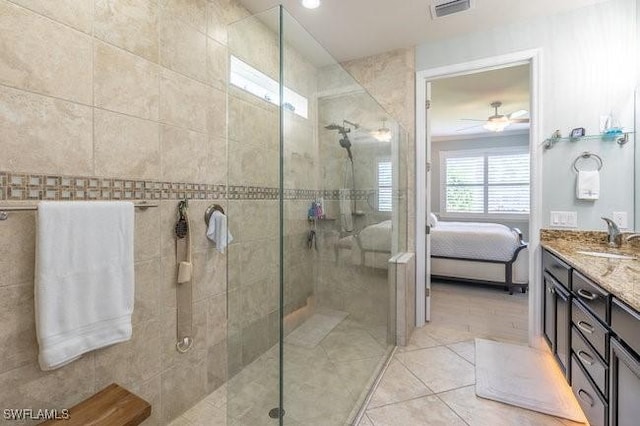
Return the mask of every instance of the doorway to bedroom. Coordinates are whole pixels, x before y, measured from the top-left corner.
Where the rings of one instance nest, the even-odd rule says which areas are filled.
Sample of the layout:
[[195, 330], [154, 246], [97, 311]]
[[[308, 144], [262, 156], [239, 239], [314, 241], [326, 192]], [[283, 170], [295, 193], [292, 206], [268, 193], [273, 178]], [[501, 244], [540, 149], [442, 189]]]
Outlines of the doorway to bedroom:
[[462, 339], [480, 337], [527, 343], [529, 333], [529, 258], [528, 247], [530, 223], [531, 176], [530, 167], [530, 66], [529, 62], [516, 65], [433, 80], [430, 84], [429, 131], [431, 140], [428, 154], [430, 174], [427, 182], [430, 255], [430, 320], [425, 331], [434, 336]]

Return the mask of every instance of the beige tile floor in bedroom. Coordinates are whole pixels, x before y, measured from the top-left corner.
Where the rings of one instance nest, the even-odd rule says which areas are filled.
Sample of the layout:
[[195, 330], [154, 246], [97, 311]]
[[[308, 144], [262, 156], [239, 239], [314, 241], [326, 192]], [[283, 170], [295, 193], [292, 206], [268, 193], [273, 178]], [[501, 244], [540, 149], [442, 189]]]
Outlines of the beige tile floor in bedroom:
[[526, 344], [527, 340], [527, 294], [516, 293], [511, 296], [497, 288], [435, 282], [432, 289], [432, 322], [416, 331], [407, 347], [398, 349], [369, 404], [365, 416], [360, 423], [361, 426], [436, 425], [505, 426], [580, 425], [570, 421], [480, 398], [475, 395], [475, 347], [473, 339], [477, 337]]

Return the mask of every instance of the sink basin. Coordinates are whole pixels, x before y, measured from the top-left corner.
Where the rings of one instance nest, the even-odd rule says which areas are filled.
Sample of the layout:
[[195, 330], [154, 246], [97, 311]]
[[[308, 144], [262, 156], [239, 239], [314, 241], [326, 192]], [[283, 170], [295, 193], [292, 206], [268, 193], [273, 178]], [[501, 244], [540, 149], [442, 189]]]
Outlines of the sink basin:
[[618, 254], [604, 252], [584, 251], [576, 251], [576, 253], [596, 257], [625, 260], [636, 260], [637, 258], [633, 256]]

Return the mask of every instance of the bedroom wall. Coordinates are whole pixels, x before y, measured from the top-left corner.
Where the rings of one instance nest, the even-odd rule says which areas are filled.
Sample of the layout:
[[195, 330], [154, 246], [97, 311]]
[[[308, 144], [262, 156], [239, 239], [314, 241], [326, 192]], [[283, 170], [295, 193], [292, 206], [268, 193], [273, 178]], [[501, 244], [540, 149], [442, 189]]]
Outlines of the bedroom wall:
[[[542, 49], [541, 92], [543, 98], [542, 137], [547, 137], [558, 128], [565, 136], [574, 127], [585, 127], [589, 133], [599, 133], [599, 116], [615, 112], [625, 128], [633, 129], [633, 95], [636, 84], [636, 2], [632, 0], [612, 0], [592, 5], [567, 13], [516, 22], [486, 31], [419, 45], [416, 51], [417, 70], [422, 70], [535, 48]], [[605, 230], [601, 215], [610, 215], [613, 208], [629, 211], [629, 221], [633, 222], [633, 140], [621, 148], [614, 143], [598, 141], [582, 142], [563, 142], [547, 152], [539, 147], [543, 160], [543, 226], [549, 226], [549, 211], [554, 210], [573, 210], [578, 212], [578, 228]], [[602, 156], [605, 163], [602, 176], [602, 198], [596, 202], [584, 203], [575, 201], [575, 177], [570, 164], [578, 154], [588, 149]]]
[[440, 153], [446, 151], [465, 150], [483, 148], [504, 148], [520, 146], [527, 148], [529, 143], [528, 133], [525, 134], [505, 135], [486, 137], [462, 138], [455, 139], [451, 138], [434, 138], [432, 141], [432, 152], [431, 211], [438, 215], [442, 220], [459, 221], [489, 222], [500, 223], [510, 227], [517, 227], [522, 231], [524, 239], [528, 241], [529, 231], [529, 220], [479, 219], [463, 219], [459, 218], [451, 219], [446, 218], [441, 209], [440, 196], [441, 198], [440, 175], [441, 171], [440, 162]]

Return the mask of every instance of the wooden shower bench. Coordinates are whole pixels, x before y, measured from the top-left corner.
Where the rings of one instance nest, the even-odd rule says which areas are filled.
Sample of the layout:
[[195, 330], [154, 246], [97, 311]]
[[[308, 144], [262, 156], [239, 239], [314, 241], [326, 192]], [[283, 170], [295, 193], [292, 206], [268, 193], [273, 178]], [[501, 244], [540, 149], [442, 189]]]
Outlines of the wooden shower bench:
[[151, 405], [143, 399], [114, 383], [92, 396], [69, 409], [69, 419], [50, 420], [42, 423], [40, 425], [54, 426], [137, 426], [151, 415]]

